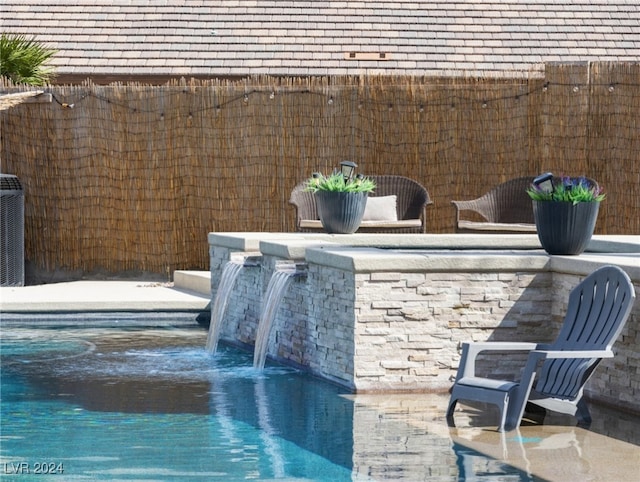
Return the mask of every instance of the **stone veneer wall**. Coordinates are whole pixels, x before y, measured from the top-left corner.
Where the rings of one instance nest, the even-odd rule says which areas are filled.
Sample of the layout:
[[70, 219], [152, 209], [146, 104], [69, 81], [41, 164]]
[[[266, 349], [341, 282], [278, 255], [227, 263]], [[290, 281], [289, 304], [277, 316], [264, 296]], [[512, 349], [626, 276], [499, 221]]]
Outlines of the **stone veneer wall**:
[[[450, 387], [457, 371], [461, 343], [465, 341], [506, 340], [545, 342], [553, 340], [563, 319], [569, 292], [583, 277], [547, 271], [491, 272], [389, 272], [357, 273], [332, 267], [309, 264], [306, 277], [293, 280], [275, 318], [269, 352], [272, 358], [306, 368], [313, 373], [357, 391], [443, 391]], [[604, 360], [585, 389], [591, 398], [640, 412], [640, 303], [637, 302], [622, 335], [614, 346], [616, 357], [612, 360]], [[237, 281], [222, 331], [222, 338], [232, 343], [254, 345], [263, 293], [280, 259], [263, 255], [260, 268], [244, 268]], [[522, 367], [522, 355], [483, 357], [480, 372], [500, 376], [517, 376]], [[212, 290], [214, 295], [223, 265], [235, 253], [227, 248], [211, 247]]]
[[[545, 314], [551, 311], [549, 296], [551, 285], [551, 274], [543, 272], [535, 273], [419, 273], [388, 272], [357, 275], [357, 321], [355, 333], [356, 353], [356, 385], [359, 390], [444, 390], [450, 387], [457, 371], [461, 342], [493, 340], [550, 341], [558, 327], [558, 320], [551, 319]], [[522, 367], [522, 357], [512, 357], [485, 358], [480, 374], [490, 372], [497, 376], [515, 376]]]

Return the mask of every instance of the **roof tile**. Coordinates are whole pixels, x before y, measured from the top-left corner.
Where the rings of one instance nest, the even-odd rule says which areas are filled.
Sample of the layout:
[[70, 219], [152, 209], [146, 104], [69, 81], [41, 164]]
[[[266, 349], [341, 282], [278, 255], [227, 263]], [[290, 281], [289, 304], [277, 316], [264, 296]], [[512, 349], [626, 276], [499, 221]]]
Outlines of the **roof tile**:
[[[258, 74], [315, 75], [359, 74], [365, 72], [400, 74], [469, 71], [512, 75], [516, 72], [542, 68], [544, 62], [554, 60], [599, 60], [640, 61], [640, 3], [636, 0], [575, 0], [571, 2], [500, 0], [454, 0], [435, 2], [419, 0], [343, 0], [185, 0], [160, 4], [155, 0], [3, 0], [0, 9], [3, 31], [32, 35], [58, 51], [53, 62], [59, 74], [140, 73], [147, 75], [234, 75]], [[351, 51], [365, 53], [387, 52], [392, 60], [344, 60], [344, 53]]]

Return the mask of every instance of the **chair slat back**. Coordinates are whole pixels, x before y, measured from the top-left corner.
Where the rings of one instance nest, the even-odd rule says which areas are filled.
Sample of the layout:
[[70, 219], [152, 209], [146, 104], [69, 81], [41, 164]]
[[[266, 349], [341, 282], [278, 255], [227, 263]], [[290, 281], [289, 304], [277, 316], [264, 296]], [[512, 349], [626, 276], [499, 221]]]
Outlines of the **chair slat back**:
[[[554, 350], [610, 350], [620, 333], [630, 313], [635, 297], [634, 288], [627, 274], [616, 266], [604, 266], [585, 278], [570, 294], [567, 311], [561, 330], [556, 340], [550, 347]], [[541, 368], [539, 380], [536, 385], [536, 390], [541, 393], [567, 399], [575, 398], [601, 359], [597, 358], [581, 359], [554, 359], [545, 361]]]
[[605, 349], [611, 347], [622, 328], [634, 297], [633, 286], [627, 275], [620, 268], [613, 266], [606, 266], [597, 270], [582, 281], [571, 293], [569, 297], [567, 312], [560, 332], [554, 344], [557, 349]]

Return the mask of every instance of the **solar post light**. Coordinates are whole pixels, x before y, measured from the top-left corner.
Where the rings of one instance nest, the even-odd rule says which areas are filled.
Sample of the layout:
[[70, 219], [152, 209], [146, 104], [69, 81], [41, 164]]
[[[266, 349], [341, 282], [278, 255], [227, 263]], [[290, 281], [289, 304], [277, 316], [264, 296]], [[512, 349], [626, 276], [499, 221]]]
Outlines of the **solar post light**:
[[345, 180], [346, 181], [350, 180], [352, 177], [357, 166], [357, 164], [353, 162], [344, 160], [340, 164], [341, 168], [341, 172]]
[[533, 185], [540, 190], [549, 193], [554, 191], [553, 178], [553, 174], [549, 172], [542, 174], [537, 177], [533, 180]]

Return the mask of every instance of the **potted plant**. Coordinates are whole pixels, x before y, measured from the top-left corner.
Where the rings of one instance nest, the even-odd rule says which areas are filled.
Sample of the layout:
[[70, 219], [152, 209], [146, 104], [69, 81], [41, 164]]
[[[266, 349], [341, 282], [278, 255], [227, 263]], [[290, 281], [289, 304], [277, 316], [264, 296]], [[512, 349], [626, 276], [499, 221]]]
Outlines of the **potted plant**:
[[372, 179], [359, 175], [353, 178], [352, 174], [356, 164], [346, 161], [342, 164], [342, 171], [334, 171], [330, 176], [325, 176], [319, 173], [314, 173], [307, 181], [306, 189], [314, 193], [319, 218], [326, 233], [345, 234], [354, 233], [359, 227], [363, 216], [368, 196], [375, 188], [375, 183]]
[[586, 248], [593, 234], [601, 201], [605, 198], [605, 194], [595, 181], [582, 177], [566, 177], [554, 178], [550, 172], [537, 177], [527, 191], [533, 202], [533, 208], [538, 237], [543, 248], [550, 254], [576, 255], [582, 253]]

